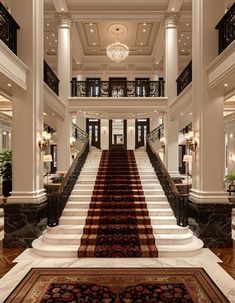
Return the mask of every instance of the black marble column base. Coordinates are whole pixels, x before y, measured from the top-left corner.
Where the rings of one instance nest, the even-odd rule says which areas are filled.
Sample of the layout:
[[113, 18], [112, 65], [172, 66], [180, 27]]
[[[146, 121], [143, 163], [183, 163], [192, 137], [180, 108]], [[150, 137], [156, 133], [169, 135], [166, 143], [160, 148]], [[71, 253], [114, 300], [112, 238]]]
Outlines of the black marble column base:
[[3, 248], [26, 248], [31, 247], [32, 241], [40, 236], [47, 225], [47, 205], [46, 201], [38, 204], [21, 203], [5, 204], [4, 207], [4, 235]]
[[189, 200], [189, 225], [194, 234], [204, 242], [204, 247], [213, 248], [228, 248], [232, 247], [232, 208], [235, 205], [228, 203], [197, 203]]

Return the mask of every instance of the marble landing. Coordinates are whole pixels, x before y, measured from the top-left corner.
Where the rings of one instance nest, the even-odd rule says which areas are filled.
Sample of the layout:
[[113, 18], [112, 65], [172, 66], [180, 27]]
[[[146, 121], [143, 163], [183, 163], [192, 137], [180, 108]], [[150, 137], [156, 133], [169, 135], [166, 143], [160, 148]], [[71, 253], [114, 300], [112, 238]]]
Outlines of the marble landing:
[[28, 272], [32, 268], [42, 267], [61, 268], [65, 267], [76, 268], [95, 268], [99, 267], [104, 268], [113, 268], [118, 267], [122, 268], [129, 267], [138, 268], [145, 267], [153, 268], [176, 267], [203, 267], [205, 270], [220, 290], [221, 290], [231, 303], [235, 303], [235, 282], [230, 275], [225, 272], [218, 263], [222, 261], [208, 249], [202, 249], [200, 254], [194, 257], [182, 258], [46, 258], [39, 256], [31, 249], [27, 249], [13, 261], [17, 263], [0, 281], [0, 303], [3, 302], [15, 287]]

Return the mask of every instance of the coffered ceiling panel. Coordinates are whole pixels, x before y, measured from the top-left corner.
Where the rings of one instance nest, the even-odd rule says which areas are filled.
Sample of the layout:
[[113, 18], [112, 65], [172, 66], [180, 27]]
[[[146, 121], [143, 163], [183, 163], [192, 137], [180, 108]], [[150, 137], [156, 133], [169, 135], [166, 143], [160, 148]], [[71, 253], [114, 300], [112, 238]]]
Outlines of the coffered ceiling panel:
[[[130, 54], [135, 55], [151, 55], [156, 37], [159, 29], [160, 23], [158, 22], [147, 22], [140, 23], [136, 21], [118, 21], [116, 22], [112, 20], [103, 20], [105, 21], [91, 22], [76, 22], [76, 26], [82, 45], [83, 51], [85, 55], [105, 55], [105, 51], [107, 46], [113, 43], [118, 39], [121, 43], [125, 43], [130, 49]], [[119, 32], [121, 34], [114, 34], [115, 28], [117, 33]]]

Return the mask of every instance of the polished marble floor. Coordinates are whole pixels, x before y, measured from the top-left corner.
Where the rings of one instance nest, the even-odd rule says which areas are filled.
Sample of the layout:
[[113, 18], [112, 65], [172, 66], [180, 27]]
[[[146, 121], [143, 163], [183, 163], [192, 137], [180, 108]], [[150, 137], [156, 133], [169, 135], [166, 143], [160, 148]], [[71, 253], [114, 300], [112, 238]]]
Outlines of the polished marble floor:
[[[214, 254], [210, 249], [202, 249], [200, 254], [194, 257], [184, 258], [105, 258], [107, 259], [99, 258], [46, 258], [36, 255], [32, 249], [27, 249], [19, 255], [20, 251], [4, 251], [2, 259], [6, 261], [1, 263], [1, 266], [5, 267], [6, 274], [2, 278], [0, 281], [0, 302], [3, 302], [5, 299], [19, 282], [32, 267], [64, 267], [79, 268], [100, 267], [104, 268], [133, 267], [137, 268], [142, 267], [156, 268], [173, 267], [203, 267], [218, 287], [225, 295], [231, 303], [235, 303], [235, 281], [231, 276], [235, 277], [235, 250], [226, 250], [214, 249]], [[9, 261], [12, 260], [14, 255], [18, 255], [14, 261], [16, 264], [12, 269]], [[223, 259], [226, 263], [220, 266]], [[1, 273], [3, 273], [5, 268], [1, 268]], [[229, 274], [221, 267], [223, 266], [229, 273]]]

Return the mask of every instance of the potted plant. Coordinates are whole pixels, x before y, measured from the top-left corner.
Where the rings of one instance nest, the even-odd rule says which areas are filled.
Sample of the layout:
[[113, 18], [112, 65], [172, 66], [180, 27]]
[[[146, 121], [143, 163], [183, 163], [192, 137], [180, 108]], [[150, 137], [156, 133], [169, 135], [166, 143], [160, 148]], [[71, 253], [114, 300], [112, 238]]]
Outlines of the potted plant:
[[6, 197], [10, 196], [10, 192], [12, 191], [12, 152], [7, 150], [0, 153], [0, 175], [2, 178], [2, 193], [4, 197]]
[[225, 181], [230, 181], [230, 184], [233, 185], [235, 180], [235, 173], [231, 173], [225, 176]]

